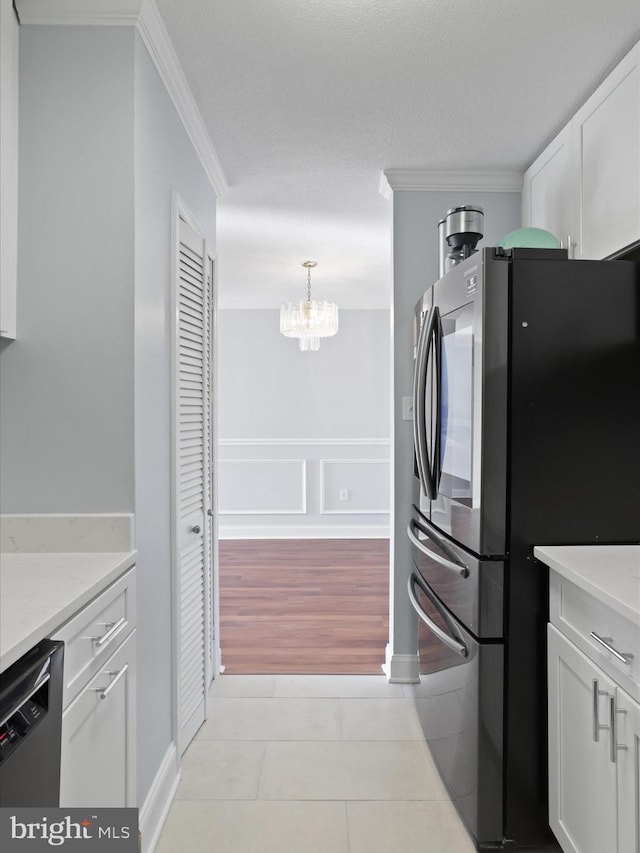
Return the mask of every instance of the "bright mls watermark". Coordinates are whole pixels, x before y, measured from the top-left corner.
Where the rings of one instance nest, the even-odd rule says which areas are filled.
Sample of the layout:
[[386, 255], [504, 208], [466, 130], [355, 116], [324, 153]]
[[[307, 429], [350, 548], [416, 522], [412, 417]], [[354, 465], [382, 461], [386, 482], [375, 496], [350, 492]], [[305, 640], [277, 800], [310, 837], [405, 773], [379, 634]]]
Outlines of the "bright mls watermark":
[[69, 809], [59, 808], [0, 808], [0, 850], [10, 853], [49, 851], [56, 849], [92, 853], [96, 851], [119, 853], [138, 853], [138, 810], [134, 808]]

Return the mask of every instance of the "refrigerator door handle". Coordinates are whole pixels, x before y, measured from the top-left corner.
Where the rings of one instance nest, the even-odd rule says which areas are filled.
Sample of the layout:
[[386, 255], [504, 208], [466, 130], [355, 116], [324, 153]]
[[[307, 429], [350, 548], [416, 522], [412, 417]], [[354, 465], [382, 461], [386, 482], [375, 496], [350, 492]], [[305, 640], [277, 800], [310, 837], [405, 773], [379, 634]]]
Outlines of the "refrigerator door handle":
[[[411, 519], [407, 528], [407, 535], [411, 542], [425, 555], [447, 568], [455, 572], [465, 579], [469, 577], [469, 568], [453, 554], [442, 539], [431, 531], [423, 528], [415, 519]], [[430, 538], [444, 551], [448, 558], [441, 556], [427, 547], [414, 533], [414, 528]]]
[[437, 308], [433, 307], [429, 311], [422, 327], [418, 342], [414, 371], [413, 392], [413, 422], [414, 442], [419, 478], [425, 495], [432, 500], [436, 497], [435, 485], [428, 460], [425, 418], [425, 394], [426, 374], [428, 363], [428, 355], [435, 325]]
[[431, 470], [433, 484], [434, 500], [437, 496], [440, 483], [441, 469], [441, 441], [442, 423], [441, 418], [442, 396], [442, 373], [441, 366], [442, 326], [439, 309], [435, 305], [434, 310], [435, 317], [432, 336], [434, 351], [435, 383], [436, 392], [435, 415], [435, 432], [433, 456]]
[[[454, 633], [452, 624], [450, 619], [442, 609], [435, 597], [425, 587], [420, 581], [416, 574], [412, 573], [408, 580], [408, 593], [410, 601], [419, 618], [425, 623], [430, 631], [447, 647], [462, 657], [467, 658], [469, 653], [466, 644], [459, 639]], [[414, 585], [418, 585], [434, 606], [438, 611], [449, 628], [453, 636], [448, 635], [434, 622], [430, 618], [424, 611], [420, 605], [414, 591]]]

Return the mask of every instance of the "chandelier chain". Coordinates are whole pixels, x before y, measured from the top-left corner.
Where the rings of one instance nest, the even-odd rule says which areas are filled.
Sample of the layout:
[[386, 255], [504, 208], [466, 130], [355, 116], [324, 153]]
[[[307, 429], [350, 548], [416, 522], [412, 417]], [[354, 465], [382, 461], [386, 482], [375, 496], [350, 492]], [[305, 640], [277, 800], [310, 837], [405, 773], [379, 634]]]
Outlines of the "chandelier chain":
[[307, 302], [310, 303], [311, 301], [311, 268], [307, 266]]

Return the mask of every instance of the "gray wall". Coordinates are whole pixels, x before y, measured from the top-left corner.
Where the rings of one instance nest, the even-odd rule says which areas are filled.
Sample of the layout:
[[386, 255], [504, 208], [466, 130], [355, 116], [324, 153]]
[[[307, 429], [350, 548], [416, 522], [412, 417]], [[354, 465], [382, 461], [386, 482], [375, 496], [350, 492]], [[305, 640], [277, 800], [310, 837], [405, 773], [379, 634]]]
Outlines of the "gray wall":
[[2, 398], [0, 429], [0, 499], [2, 512], [85, 512], [134, 511], [133, 442], [133, 56], [133, 31], [125, 28], [31, 26], [20, 29], [20, 103], [18, 298], [18, 338], [1, 344], [0, 371]]
[[438, 252], [437, 223], [449, 208], [461, 204], [480, 204], [484, 210], [485, 237], [479, 246], [493, 245], [509, 232], [521, 224], [521, 193], [433, 192], [397, 191], [393, 197], [393, 234], [394, 276], [393, 310], [394, 314], [393, 345], [394, 414], [393, 421], [394, 445], [394, 501], [391, 550], [393, 562], [393, 581], [391, 608], [391, 654], [416, 654], [416, 616], [408, 600], [406, 589], [411, 563], [411, 553], [406, 533], [412, 499], [413, 446], [411, 422], [402, 420], [402, 397], [411, 396], [413, 371], [412, 328], [414, 306], [428, 286], [438, 278]]
[[0, 447], [2, 512], [46, 513], [135, 512], [138, 556], [138, 792], [141, 805], [172, 739], [170, 507], [170, 354], [171, 190], [179, 192], [213, 245], [215, 229], [215, 196], [147, 51], [132, 27], [26, 27], [20, 29], [20, 118], [18, 339], [3, 343], [0, 364], [2, 391]]
[[139, 803], [143, 802], [172, 738], [171, 721], [172, 686], [170, 525], [171, 521], [170, 443], [171, 271], [171, 191], [177, 191], [201, 226], [213, 249], [215, 233], [215, 195], [142, 41], [136, 35], [135, 56], [135, 486], [136, 542], [138, 550], [138, 776]]
[[[389, 439], [391, 410], [390, 385], [390, 312], [386, 310], [340, 310], [338, 335], [321, 341], [319, 352], [300, 352], [297, 341], [279, 334], [279, 310], [227, 310], [218, 313], [219, 345], [220, 528], [222, 536], [388, 536], [390, 493]], [[347, 501], [337, 499], [342, 488], [348, 491]]]
[[343, 438], [389, 438], [390, 404], [388, 391], [390, 376], [390, 312], [382, 310], [343, 310], [339, 310], [339, 330], [336, 336], [321, 341], [319, 351], [306, 353], [299, 351], [297, 340], [285, 338], [279, 331], [279, 310], [220, 310], [218, 320], [219, 356], [222, 369], [219, 379], [219, 434], [221, 440], [232, 438]]

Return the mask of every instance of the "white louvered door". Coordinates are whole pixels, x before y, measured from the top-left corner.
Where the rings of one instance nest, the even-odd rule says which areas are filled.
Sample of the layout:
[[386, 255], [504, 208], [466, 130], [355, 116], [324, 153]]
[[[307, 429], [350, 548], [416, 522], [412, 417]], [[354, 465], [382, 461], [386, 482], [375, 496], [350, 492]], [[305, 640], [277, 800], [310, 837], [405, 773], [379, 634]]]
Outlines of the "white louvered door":
[[213, 261], [207, 254], [203, 238], [183, 220], [179, 219], [179, 238], [175, 380], [176, 384], [175, 409], [176, 541], [177, 576], [178, 688], [177, 706], [179, 750], [182, 754], [207, 716], [207, 694], [212, 672], [211, 654], [213, 626], [212, 577], [212, 471], [213, 431], [212, 402], [213, 298]]

